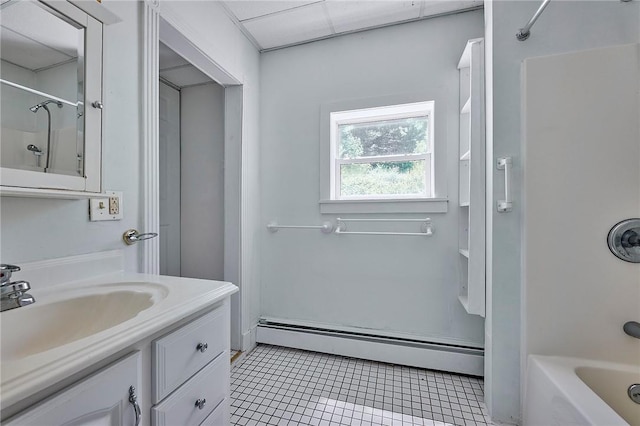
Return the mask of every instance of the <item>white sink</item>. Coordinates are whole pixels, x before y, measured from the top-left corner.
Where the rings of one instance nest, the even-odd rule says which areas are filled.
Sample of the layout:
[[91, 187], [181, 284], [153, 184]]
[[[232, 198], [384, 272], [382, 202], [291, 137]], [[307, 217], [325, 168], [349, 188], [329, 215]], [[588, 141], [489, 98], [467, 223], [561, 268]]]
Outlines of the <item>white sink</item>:
[[0, 353], [3, 361], [32, 355], [62, 346], [81, 339], [91, 336], [118, 325], [135, 317], [140, 313], [151, 307], [165, 296], [166, 292], [159, 291], [157, 285], [151, 286], [145, 283], [131, 283], [132, 289], [127, 289], [126, 283], [115, 286], [107, 285], [97, 286], [93, 289], [85, 289], [84, 294], [59, 295], [64, 299], [42, 303], [36, 298], [36, 304], [7, 311], [2, 314], [0, 337]]
[[0, 409], [4, 409], [28, 397], [120, 352], [134, 349], [137, 343], [172, 324], [220, 301], [238, 290], [231, 283], [155, 275], [118, 272], [101, 275], [81, 277], [93, 270], [99, 273], [104, 260], [92, 257], [86, 265], [61, 263], [66, 269], [54, 265], [54, 271], [37, 270], [25, 271], [23, 279], [31, 282], [31, 295], [37, 300], [34, 304], [5, 311], [0, 314]]

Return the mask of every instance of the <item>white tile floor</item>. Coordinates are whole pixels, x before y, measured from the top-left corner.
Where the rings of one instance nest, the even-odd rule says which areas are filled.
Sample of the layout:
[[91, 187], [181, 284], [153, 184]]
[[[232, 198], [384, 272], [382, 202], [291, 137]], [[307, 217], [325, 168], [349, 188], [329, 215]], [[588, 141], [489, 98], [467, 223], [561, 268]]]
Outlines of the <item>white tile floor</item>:
[[231, 424], [236, 425], [426, 425], [434, 426], [455, 425], [492, 425], [483, 403], [483, 380], [478, 378], [299, 350], [267, 345], [260, 345], [240, 362], [233, 364], [231, 375]]

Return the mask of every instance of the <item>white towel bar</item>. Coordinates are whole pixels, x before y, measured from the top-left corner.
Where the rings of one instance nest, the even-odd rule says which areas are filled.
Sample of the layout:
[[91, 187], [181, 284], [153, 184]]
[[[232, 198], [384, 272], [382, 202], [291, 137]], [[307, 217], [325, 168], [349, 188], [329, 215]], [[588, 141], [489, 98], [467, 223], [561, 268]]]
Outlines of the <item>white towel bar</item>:
[[[430, 218], [416, 219], [397, 219], [399, 218], [376, 219], [358, 218], [352, 219], [336, 218], [337, 226], [335, 230], [335, 234], [366, 235], [386, 235], [409, 236], [433, 236], [433, 226]], [[417, 233], [401, 232], [371, 231], [347, 231], [346, 222], [418, 222], [422, 223], [421, 232]]]
[[385, 235], [408, 236], [431, 236], [434, 232], [430, 229], [425, 232], [415, 233], [411, 233], [389, 232], [364, 232], [342, 231], [339, 227], [335, 231], [336, 234], [364, 235]]
[[273, 233], [277, 232], [280, 229], [318, 229], [327, 234], [332, 233], [334, 229], [332, 222], [325, 222], [321, 225], [280, 225], [274, 221], [267, 224], [267, 229]]
[[339, 222], [429, 222], [432, 220], [429, 218], [410, 219], [398, 218], [354, 218], [350, 219], [344, 218], [337, 218], [336, 220]]

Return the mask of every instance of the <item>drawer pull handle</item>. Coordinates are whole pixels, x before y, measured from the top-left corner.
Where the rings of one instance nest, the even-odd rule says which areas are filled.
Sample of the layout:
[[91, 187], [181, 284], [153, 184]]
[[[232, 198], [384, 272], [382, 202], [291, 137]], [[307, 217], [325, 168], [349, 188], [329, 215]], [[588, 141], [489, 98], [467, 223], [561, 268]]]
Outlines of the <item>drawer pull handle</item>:
[[203, 409], [206, 403], [206, 399], [202, 398], [204, 399], [199, 399], [195, 402], [195, 406], [199, 408], [201, 410]]
[[136, 391], [135, 387], [131, 386], [130, 385], [129, 392], [129, 402], [133, 405], [135, 414], [135, 426], [139, 426], [141, 419], [142, 416], [140, 407], [137, 401]]
[[199, 343], [196, 348], [199, 351], [203, 353], [208, 349], [208, 344], [206, 343]]

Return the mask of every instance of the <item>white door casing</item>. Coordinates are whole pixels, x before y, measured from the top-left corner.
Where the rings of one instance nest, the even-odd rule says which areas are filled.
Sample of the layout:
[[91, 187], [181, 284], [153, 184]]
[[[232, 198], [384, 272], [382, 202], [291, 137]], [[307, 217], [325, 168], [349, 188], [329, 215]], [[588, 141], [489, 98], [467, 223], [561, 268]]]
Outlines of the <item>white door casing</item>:
[[[160, 40], [225, 88], [225, 205], [224, 280], [235, 284], [241, 289], [231, 299], [231, 348], [245, 350], [255, 343], [255, 333], [251, 336], [250, 329], [253, 323], [249, 310], [251, 299], [248, 286], [243, 285], [242, 277], [248, 274], [249, 265], [242, 260], [250, 256], [252, 244], [242, 243], [243, 230], [251, 229], [250, 217], [242, 207], [246, 203], [248, 188], [242, 184], [245, 164], [249, 154], [247, 149], [243, 149], [243, 139], [245, 135], [243, 76], [232, 75], [198, 47], [209, 44], [204, 39], [168, 6], [171, 2], [163, 3], [158, 0], [144, 0], [144, 18], [143, 131], [143, 152], [142, 156], [143, 172], [143, 221], [145, 232], [159, 232], [159, 184], [158, 173], [159, 161], [158, 148], [159, 63], [158, 46]], [[140, 246], [141, 253], [140, 272], [159, 274], [159, 239], [150, 239]]]

